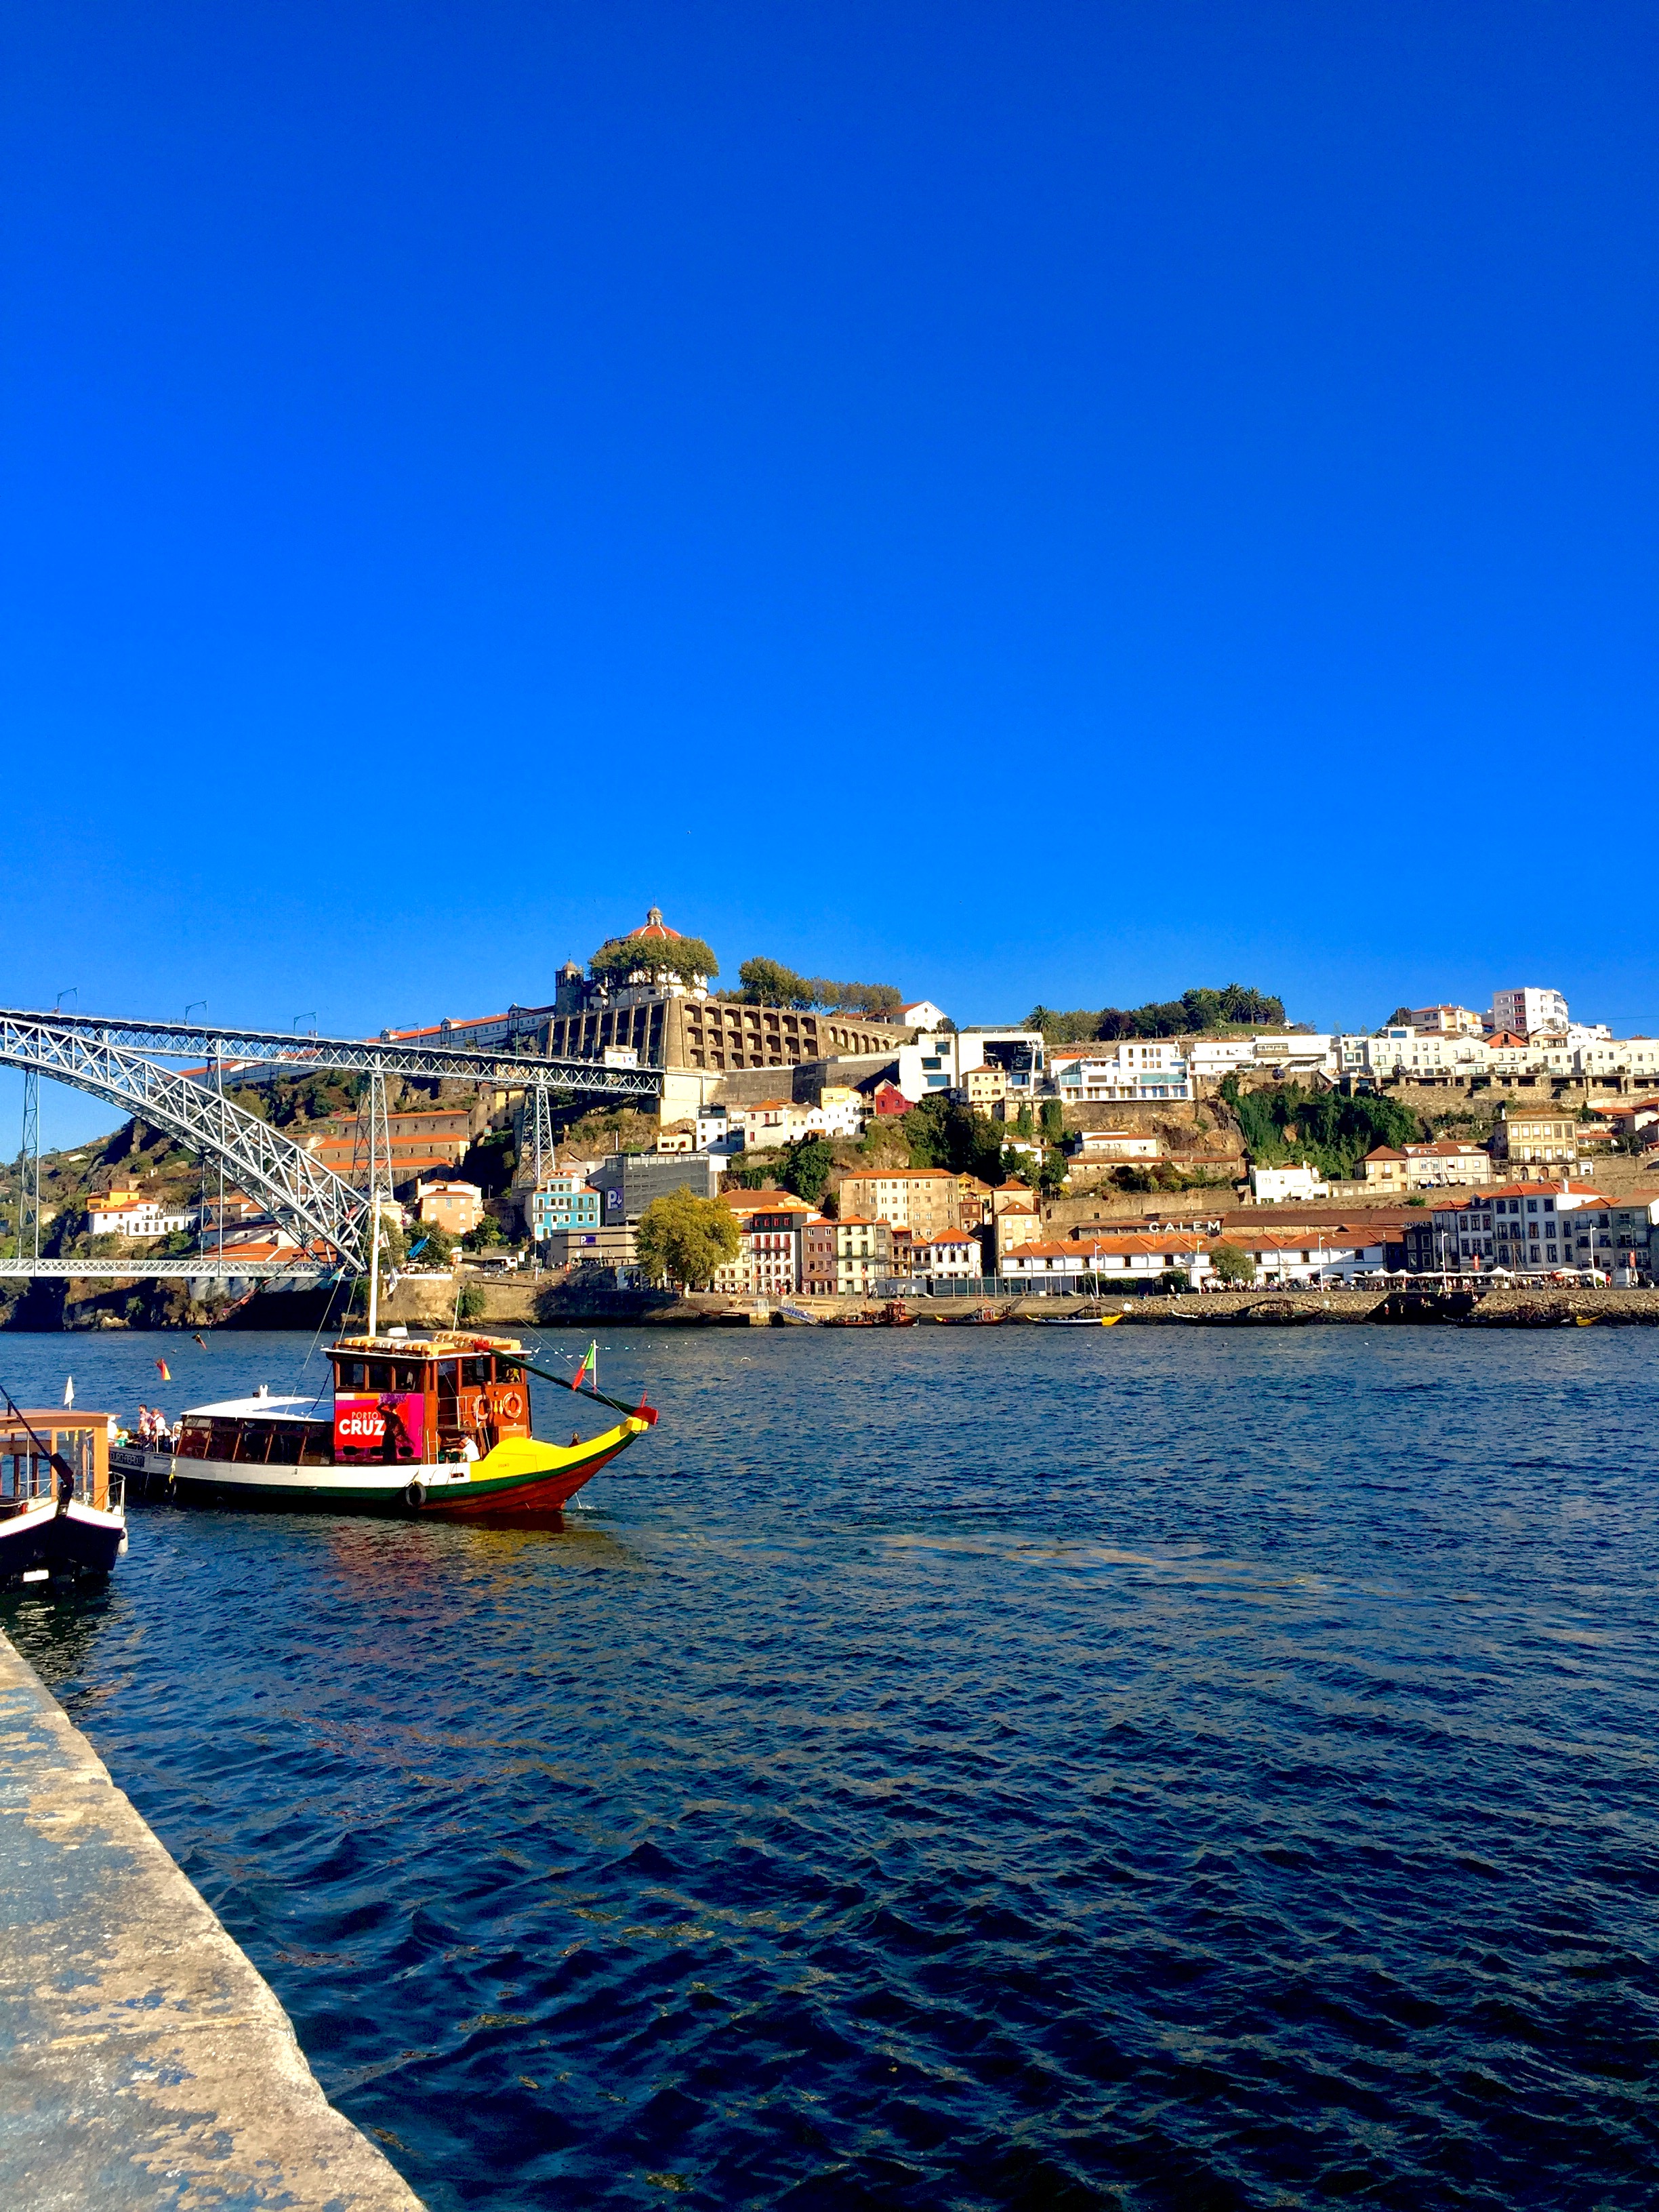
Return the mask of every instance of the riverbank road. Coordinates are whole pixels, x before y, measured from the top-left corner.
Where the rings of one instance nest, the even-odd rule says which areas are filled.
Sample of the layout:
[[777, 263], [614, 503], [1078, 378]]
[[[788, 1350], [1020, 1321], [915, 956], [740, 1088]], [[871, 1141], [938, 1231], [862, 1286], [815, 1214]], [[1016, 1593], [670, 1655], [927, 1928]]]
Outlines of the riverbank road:
[[378, 2149], [322, 2096], [276, 1997], [163, 1848], [33, 1673], [0, 1634], [0, 2205], [36, 2212], [421, 2212], [420, 2202]]

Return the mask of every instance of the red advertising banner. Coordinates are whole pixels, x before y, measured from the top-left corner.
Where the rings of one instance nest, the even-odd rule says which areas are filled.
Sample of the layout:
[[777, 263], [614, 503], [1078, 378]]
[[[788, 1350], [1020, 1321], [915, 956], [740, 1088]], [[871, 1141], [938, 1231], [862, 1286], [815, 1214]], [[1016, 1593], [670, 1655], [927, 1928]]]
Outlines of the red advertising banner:
[[359, 1463], [400, 1464], [422, 1462], [426, 1456], [424, 1427], [425, 1401], [422, 1393], [391, 1393], [354, 1395], [336, 1394], [334, 1414], [334, 1445], [336, 1464]]

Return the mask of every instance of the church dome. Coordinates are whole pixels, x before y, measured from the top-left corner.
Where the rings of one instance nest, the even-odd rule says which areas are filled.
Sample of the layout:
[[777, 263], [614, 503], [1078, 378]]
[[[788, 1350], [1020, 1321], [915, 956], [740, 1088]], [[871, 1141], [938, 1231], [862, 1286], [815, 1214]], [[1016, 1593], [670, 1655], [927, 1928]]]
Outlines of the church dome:
[[660, 909], [653, 905], [648, 911], [645, 925], [633, 934], [639, 939], [665, 941], [677, 940], [681, 933], [664, 924]]

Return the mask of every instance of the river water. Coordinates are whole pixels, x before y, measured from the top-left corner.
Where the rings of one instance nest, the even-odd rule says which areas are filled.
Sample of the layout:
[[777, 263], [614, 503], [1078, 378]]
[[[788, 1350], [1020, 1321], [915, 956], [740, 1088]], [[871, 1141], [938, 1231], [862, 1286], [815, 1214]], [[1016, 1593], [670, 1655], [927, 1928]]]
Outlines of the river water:
[[[280, 1995], [328, 2094], [379, 2141], [431, 2207], [817, 2207], [1651, 2206], [1659, 2194], [1656, 1335], [1649, 1331], [917, 1329], [908, 1332], [615, 1332], [601, 1340], [601, 1386], [648, 1389], [664, 1419], [552, 1532], [134, 1510], [131, 1551], [103, 1596], [4, 1600], [3, 1624]], [[23, 1401], [133, 1409], [295, 1384], [305, 1338], [0, 1338], [0, 1379]], [[574, 1401], [544, 1390], [538, 1426], [568, 1431]]]

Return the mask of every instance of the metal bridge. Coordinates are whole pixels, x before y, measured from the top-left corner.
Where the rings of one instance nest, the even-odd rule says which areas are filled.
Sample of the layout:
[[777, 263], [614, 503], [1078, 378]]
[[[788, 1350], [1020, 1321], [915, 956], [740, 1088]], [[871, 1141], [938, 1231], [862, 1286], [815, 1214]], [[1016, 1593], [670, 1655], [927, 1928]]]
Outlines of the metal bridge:
[[341, 1271], [333, 1258], [308, 1258], [286, 1252], [279, 1255], [285, 1266], [269, 1260], [255, 1264], [218, 1256], [110, 1259], [0, 1259], [0, 1280], [85, 1279], [128, 1283], [150, 1279], [216, 1279], [222, 1281], [268, 1281], [276, 1276], [307, 1285], [336, 1279]]
[[[388, 1194], [392, 1178], [384, 1082], [392, 1074], [522, 1088], [526, 1095], [525, 1139], [537, 1182], [551, 1152], [553, 1106], [586, 1098], [645, 1099], [660, 1095], [661, 1072], [505, 1050], [459, 1048], [392, 1037], [349, 1039], [83, 1015], [0, 1009], [0, 1066], [19, 1068], [25, 1075], [23, 1150], [20, 1165], [16, 1261], [5, 1274], [89, 1272], [40, 1260], [38, 1083], [43, 1076], [90, 1093], [220, 1166], [308, 1249], [326, 1246], [343, 1272], [362, 1273], [374, 1207], [370, 1194]], [[297, 1075], [319, 1069], [352, 1070], [369, 1078], [358, 1119], [368, 1127], [365, 1190], [325, 1167], [301, 1146], [224, 1096], [223, 1080], [260, 1061]], [[168, 1059], [212, 1066], [214, 1081], [158, 1064]], [[218, 1272], [181, 1260], [180, 1275]], [[286, 1254], [268, 1273], [289, 1273], [293, 1255]], [[120, 1279], [153, 1271], [133, 1267]]]

